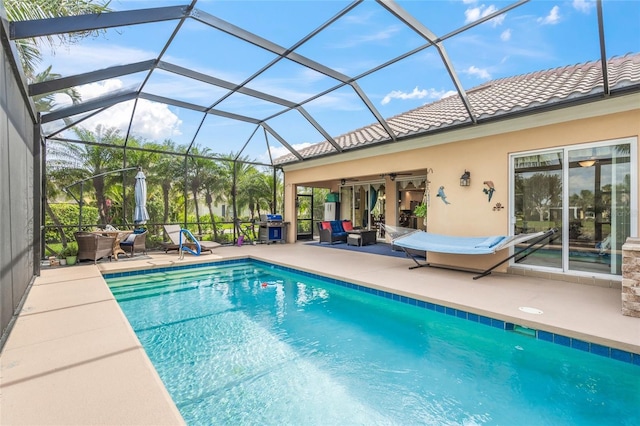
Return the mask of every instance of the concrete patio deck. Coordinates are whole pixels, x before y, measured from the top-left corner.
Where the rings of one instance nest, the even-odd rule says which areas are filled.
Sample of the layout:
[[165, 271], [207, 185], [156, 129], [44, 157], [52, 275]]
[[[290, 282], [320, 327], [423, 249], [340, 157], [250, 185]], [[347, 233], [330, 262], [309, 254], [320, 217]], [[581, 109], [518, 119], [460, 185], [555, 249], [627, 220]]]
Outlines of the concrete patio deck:
[[[535, 329], [540, 329], [640, 354], [640, 319], [621, 315], [621, 289], [524, 276], [496, 274], [474, 281], [469, 273], [430, 268], [408, 269], [412, 263], [409, 259], [327, 249], [299, 243], [217, 248], [212, 254], [195, 257], [188, 255], [180, 261], [177, 254], [154, 253], [123, 261], [44, 269], [32, 287], [0, 357], [0, 425], [48, 424], [112, 424], [143, 425], [184, 424], [183, 420], [102, 277], [101, 273], [153, 268], [237, 258], [250, 257], [311, 272], [504, 320]], [[540, 315], [524, 312], [519, 307], [533, 307], [544, 312]]]

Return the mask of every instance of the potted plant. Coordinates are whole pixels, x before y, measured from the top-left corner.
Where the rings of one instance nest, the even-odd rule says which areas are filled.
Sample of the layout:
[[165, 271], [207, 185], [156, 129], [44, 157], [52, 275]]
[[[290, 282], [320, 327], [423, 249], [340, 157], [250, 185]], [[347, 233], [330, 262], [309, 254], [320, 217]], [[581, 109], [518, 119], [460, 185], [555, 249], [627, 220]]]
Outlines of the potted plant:
[[427, 212], [427, 205], [423, 203], [419, 204], [414, 208], [413, 214], [417, 217], [419, 217], [423, 218], [426, 216]]
[[413, 213], [416, 217], [424, 219], [423, 220], [423, 224], [426, 229], [427, 223], [427, 204], [423, 202], [423, 203], [418, 204], [414, 209]]
[[69, 265], [73, 265], [77, 262], [77, 258], [78, 248], [76, 244], [77, 243], [69, 243], [62, 251], [60, 255], [62, 258], [66, 259], [66, 264]]

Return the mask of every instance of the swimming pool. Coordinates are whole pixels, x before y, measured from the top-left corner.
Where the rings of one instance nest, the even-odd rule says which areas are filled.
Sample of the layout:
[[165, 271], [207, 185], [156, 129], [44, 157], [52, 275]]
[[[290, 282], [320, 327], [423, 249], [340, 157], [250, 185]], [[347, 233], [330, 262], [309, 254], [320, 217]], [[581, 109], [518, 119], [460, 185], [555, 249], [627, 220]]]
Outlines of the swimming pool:
[[431, 309], [381, 297], [312, 276], [258, 262], [243, 261], [214, 266], [105, 278], [188, 425], [231, 424], [368, 424], [595, 424], [640, 424], [640, 366], [553, 344], [500, 328], [489, 319], [490, 326], [449, 315], [446, 307]]

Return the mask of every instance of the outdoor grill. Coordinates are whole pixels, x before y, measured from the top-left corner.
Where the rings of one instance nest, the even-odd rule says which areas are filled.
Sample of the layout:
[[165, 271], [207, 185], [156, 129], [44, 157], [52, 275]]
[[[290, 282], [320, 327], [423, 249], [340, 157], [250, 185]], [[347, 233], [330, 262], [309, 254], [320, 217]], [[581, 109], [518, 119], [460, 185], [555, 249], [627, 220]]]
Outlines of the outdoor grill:
[[259, 241], [262, 243], [281, 242], [285, 242], [286, 229], [287, 223], [283, 222], [283, 218], [281, 214], [263, 214], [260, 216], [259, 229]]

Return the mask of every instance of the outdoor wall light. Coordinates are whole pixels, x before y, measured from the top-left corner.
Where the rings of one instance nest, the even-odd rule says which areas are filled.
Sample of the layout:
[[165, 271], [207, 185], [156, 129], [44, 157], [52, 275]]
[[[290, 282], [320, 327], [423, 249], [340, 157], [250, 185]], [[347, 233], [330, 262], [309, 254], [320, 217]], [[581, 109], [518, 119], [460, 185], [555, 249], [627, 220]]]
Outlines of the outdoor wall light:
[[341, 179], [341, 185], [345, 186], [344, 185], [346, 184], [346, 180], [345, 179]]
[[460, 186], [467, 187], [465, 186], [470, 186], [470, 172], [466, 170], [465, 171], [461, 177], [460, 178]]

